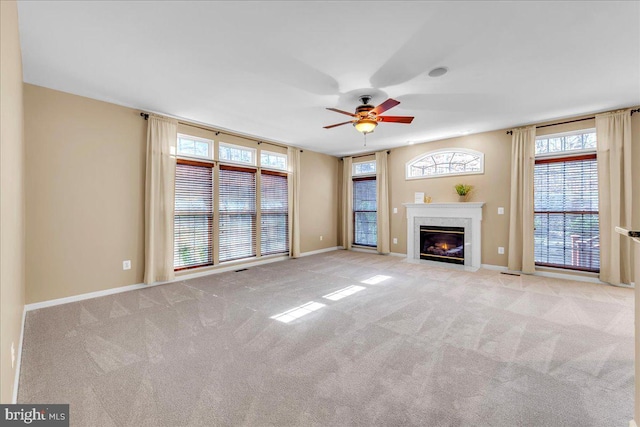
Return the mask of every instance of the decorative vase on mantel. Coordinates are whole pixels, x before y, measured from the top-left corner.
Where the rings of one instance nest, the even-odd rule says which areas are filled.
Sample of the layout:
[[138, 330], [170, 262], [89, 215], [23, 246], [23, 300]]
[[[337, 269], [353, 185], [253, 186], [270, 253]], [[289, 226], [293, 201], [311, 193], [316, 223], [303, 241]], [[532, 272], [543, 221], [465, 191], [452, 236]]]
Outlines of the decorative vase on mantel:
[[466, 202], [469, 194], [471, 191], [473, 187], [471, 185], [465, 184], [456, 184], [454, 187], [459, 197], [459, 202]]

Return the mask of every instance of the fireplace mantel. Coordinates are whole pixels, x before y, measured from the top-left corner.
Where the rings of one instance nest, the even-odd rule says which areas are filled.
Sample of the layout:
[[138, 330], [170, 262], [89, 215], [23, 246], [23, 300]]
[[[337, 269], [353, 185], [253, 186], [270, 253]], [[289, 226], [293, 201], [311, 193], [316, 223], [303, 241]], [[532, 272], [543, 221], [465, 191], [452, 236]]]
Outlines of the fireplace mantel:
[[483, 202], [461, 202], [457, 203], [403, 203], [406, 209], [407, 217], [407, 258], [420, 260], [419, 247], [419, 225], [457, 226], [465, 227], [465, 266], [472, 267], [476, 269], [481, 267], [481, 227]]

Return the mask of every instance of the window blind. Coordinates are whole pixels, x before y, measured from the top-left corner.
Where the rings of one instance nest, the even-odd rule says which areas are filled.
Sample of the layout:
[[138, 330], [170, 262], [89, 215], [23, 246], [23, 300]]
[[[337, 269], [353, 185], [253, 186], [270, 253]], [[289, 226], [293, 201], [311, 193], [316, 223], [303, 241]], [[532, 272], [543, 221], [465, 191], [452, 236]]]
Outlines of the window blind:
[[190, 161], [178, 160], [176, 167], [175, 192], [174, 239], [174, 270], [180, 270], [213, 264], [212, 253], [213, 187], [212, 168], [211, 164]]
[[288, 236], [288, 190], [287, 175], [280, 173], [263, 171], [261, 174], [261, 255], [265, 255], [281, 253], [286, 253], [289, 251]]
[[550, 159], [537, 159], [534, 171], [534, 222], [535, 226], [534, 239], [535, 263], [539, 265], [597, 272], [599, 268], [600, 245], [599, 241], [598, 184], [596, 154]]
[[256, 256], [256, 171], [252, 169], [221, 165], [220, 169], [219, 182], [219, 211], [220, 215], [219, 224], [219, 258], [220, 262]]
[[376, 188], [376, 181], [375, 177], [368, 177], [366, 178], [353, 178], [353, 204], [354, 226], [354, 244], [368, 246], [377, 246], [377, 211]]

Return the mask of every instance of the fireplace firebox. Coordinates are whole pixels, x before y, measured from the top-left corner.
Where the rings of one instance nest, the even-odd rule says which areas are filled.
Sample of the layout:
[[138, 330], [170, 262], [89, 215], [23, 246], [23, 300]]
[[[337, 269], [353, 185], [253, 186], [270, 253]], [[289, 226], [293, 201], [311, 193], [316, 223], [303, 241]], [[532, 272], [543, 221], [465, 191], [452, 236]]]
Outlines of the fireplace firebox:
[[420, 225], [420, 259], [464, 265], [464, 227], [446, 227], [440, 226]]

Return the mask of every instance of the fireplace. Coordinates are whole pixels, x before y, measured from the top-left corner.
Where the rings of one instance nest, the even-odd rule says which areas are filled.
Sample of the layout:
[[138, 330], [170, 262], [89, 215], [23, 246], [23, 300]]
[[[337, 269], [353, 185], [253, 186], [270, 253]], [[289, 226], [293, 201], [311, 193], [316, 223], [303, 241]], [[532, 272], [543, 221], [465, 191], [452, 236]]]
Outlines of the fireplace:
[[464, 227], [432, 226], [434, 225], [420, 225], [420, 259], [464, 265], [464, 250], [465, 244], [464, 231]]
[[485, 202], [466, 202], [462, 203], [402, 203], [406, 207], [407, 221], [407, 262], [431, 263], [421, 258], [422, 251], [420, 227], [426, 227], [430, 229], [434, 227], [458, 227], [464, 230], [464, 262], [459, 264], [447, 264], [454, 268], [460, 267], [474, 271], [481, 267], [481, 235], [482, 213]]

